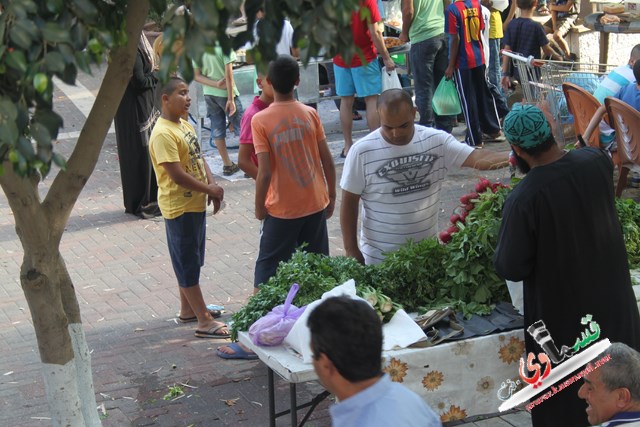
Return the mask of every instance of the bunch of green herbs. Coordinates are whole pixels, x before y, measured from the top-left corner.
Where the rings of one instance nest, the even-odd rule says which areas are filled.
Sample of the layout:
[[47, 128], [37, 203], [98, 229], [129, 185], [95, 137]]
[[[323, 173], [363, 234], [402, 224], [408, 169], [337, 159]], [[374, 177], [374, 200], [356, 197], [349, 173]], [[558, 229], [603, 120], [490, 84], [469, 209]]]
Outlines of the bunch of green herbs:
[[416, 242], [410, 241], [395, 251], [385, 254], [385, 258], [380, 264], [373, 266], [375, 281], [374, 286], [380, 290], [394, 301], [400, 304], [409, 312], [415, 311], [426, 302], [439, 300], [444, 296], [440, 284], [446, 276], [445, 264], [447, 255], [447, 248], [439, 243], [436, 239], [432, 238]]
[[640, 267], [640, 205], [631, 199], [624, 199], [616, 198], [615, 204], [616, 208], [622, 228], [623, 235], [628, 257], [629, 266], [632, 270]]
[[[445, 260], [446, 278], [441, 282], [442, 292], [450, 298], [454, 307], [464, 313], [467, 318], [473, 314], [489, 314], [495, 303], [508, 300], [508, 291], [504, 281], [497, 274], [493, 265], [493, 258], [500, 226], [503, 206], [510, 189], [506, 188], [497, 188], [495, 192], [488, 190], [479, 194], [477, 199], [473, 200], [474, 207], [469, 213], [464, 223], [458, 222], [459, 231], [453, 234], [450, 242], [446, 245], [447, 255]], [[443, 304], [437, 300], [436, 304]]]
[[321, 254], [309, 253], [298, 249], [287, 262], [280, 263], [275, 275], [270, 278], [266, 284], [261, 284], [259, 292], [251, 297], [246, 305], [232, 316], [231, 338], [235, 340], [239, 331], [247, 331], [254, 322], [265, 315], [276, 306], [283, 304], [291, 286], [295, 283], [299, 283], [299, 290], [293, 302], [295, 306], [300, 307], [308, 304], [320, 298], [322, 294], [345, 282], [350, 279], [354, 279], [357, 284], [363, 283], [370, 283], [366, 266], [360, 264], [353, 258], [341, 256], [337, 257], [329, 257]]

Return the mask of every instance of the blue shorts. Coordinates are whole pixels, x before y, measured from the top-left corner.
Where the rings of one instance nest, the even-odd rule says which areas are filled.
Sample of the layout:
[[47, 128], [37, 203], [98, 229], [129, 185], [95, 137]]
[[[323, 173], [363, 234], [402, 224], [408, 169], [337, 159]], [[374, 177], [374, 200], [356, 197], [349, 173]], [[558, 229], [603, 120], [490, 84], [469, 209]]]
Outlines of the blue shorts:
[[366, 65], [353, 68], [344, 68], [334, 64], [334, 69], [336, 89], [337, 96], [352, 96], [356, 94], [360, 97], [366, 97], [380, 94], [382, 90], [381, 79], [381, 68], [377, 59]]
[[199, 212], [195, 213], [185, 213], [178, 217], [173, 219], [165, 219], [165, 224], [168, 247], [172, 264], [178, 283], [180, 287], [191, 287], [199, 284], [200, 270], [204, 263], [206, 232], [206, 212]]
[[[225, 108], [226, 106], [227, 98], [209, 95], [205, 95], [205, 100], [207, 108], [207, 115], [211, 121], [211, 134], [214, 139], [223, 139], [226, 137], [227, 119]], [[229, 123], [233, 125], [235, 135], [240, 136], [240, 125], [243, 112], [243, 108], [240, 100], [237, 95], [234, 99], [236, 107], [236, 111], [234, 115], [229, 117]]]

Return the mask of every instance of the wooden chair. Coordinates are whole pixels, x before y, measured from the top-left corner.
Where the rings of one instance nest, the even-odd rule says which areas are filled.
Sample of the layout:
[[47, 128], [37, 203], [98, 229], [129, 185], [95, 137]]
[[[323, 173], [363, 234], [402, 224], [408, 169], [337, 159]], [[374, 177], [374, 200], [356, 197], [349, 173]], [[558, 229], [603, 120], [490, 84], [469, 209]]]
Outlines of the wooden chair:
[[[615, 191], [616, 197], [620, 197], [623, 191], [626, 186], [628, 174], [631, 164], [640, 164], [640, 113], [632, 107], [616, 98], [609, 97], [605, 99], [605, 105], [599, 107], [583, 134], [583, 138], [592, 142], [594, 134], [597, 137], [599, 124], [605, 118], [615, 131], [617, 149], [611, 153], [614, 165], [618, 168], [619, 176]], [[593, 146], [599, 147], [599, 144]]]
[[595, 147], [599, 147], [599, 132], [593, 132], [588, 140], [585, 137], [585, 132], [592, 118], [595, 116], [598, 109], [601, 105], [595, 97], [585, 90], [575, 84], [564, 82], [562, 87], [567, 104], [568, 110], [573, 116], [574, 120], [574, 130], [578, 139], [582, 138], [584, 143], [589, 146]]

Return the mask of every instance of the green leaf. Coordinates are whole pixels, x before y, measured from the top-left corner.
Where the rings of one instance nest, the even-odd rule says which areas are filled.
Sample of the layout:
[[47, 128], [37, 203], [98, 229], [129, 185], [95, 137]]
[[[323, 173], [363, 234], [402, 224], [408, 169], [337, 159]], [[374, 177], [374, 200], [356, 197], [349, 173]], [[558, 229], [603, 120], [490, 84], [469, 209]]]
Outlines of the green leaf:
[[42, 73], [37, 73], [34, 77], [33, 82], [34, 88], [40, 93], [42, 93], [47, 89], [48, 85], [48, 78], [46, 74]]
[[19, 136], [16, 147], [18, 151], [27, 161], [32, 161], [35, 157], [35, 153], [33, 145], [28, 139], [23, 136]]
[[31, 46], [32, 40], [29, 32], [20, 26], [14, 25], [9, 32], [10, 39], [14, 44], [22, 49], [27, 50]]
[[66, 43], [70, 42], [70, 34], [68, 29], [61, 27], [55, 23], [51, 22], [46, 22], [42, 28], [43, 38], [47, 41], [53, 43]]
[[72, 26], [71, 31], [72, 42], [75, 49], [78, 50], [82, 50], [87, 46], [89, 35], [87, 28], [82, 22], [78, 22]]
[[0, 123], [0, 143], [14, 145], [18, 137], [18, 130], [15, 122], [10, 121], [6, 122], [7, 121]]
[[77, 67], [85, 73], [91, 75], [92, 71], [89, 65], [89, 61], [86, 54], [83, 52], [75, 52], [74, 56]]
[[45, 65], [48, 71], [55, 73], [59, 73], [65, 71], [65, 62], [63, 57], [61, 53], [57, 51], [52, 51], [47, 53], [44, 59]]
[[62, 11], [63, 5], [63, 0], [47, 0], [46, 2], [47, 10], [53, 13], [58, 13]]
[[35, 139], [39, 147], [44, 147], [51, 146], [51, 142], [52, 140], [51, 135], [48, 129], [42, 124], [38, 122], [33, 122], [30, 128], [31, 132], [31, 136]]
[[21, 3], [25, 10], [29, 13], [33, 14], [37, 13], [38, 9], [38, 8], [35, 2], [31, 0], [21, 0]]
[[52, 139], [56, 139], [58, 134], [59, 129], [63, 124], [62, 118], [55, 112], [51, 110], [41, 109], [37, 109], [33, 117], [33, 122], [38, 122], [45, 126], [49, 132]]
[[101, 53], [103, 49], [102, 45], [98, 39], [96, 38], [92, 38], [87, 42], [87, 47], [91, 52], [95, 54], [99, 54]]
[[27, 62], [23, 52], [19, 50], [14, 50], [14, 51], [7, 53], [6, 65], [24, 74], [27, 70]]
[[96, 19], [98, 14], [98, 10], [91, 1], [87, 0], [73, 0], [74, 8], [79, 17], [88, 22], [94, 23]]
[[63, 170], [66, 170], [66, 159], [62, 156], [59, 154], [54, 152], [52, 155], [52, 159], [55, 164]]

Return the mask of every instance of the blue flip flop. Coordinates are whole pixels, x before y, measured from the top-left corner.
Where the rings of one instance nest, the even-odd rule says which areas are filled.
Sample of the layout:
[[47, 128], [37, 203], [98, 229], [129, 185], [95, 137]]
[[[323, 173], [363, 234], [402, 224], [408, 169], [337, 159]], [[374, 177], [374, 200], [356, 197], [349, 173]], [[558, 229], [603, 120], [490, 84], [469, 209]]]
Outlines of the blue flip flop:
[[259, 357], [254, 353], [250, 353], [245, 351], [238, 343], [234, 342], [235, 343], [225, 344], [235, 352], [232, 354], [228, 354], [223, 352], [216, 348], [216, 354], [220, 357], [224, 359], [238, 359], [255, 360]]

